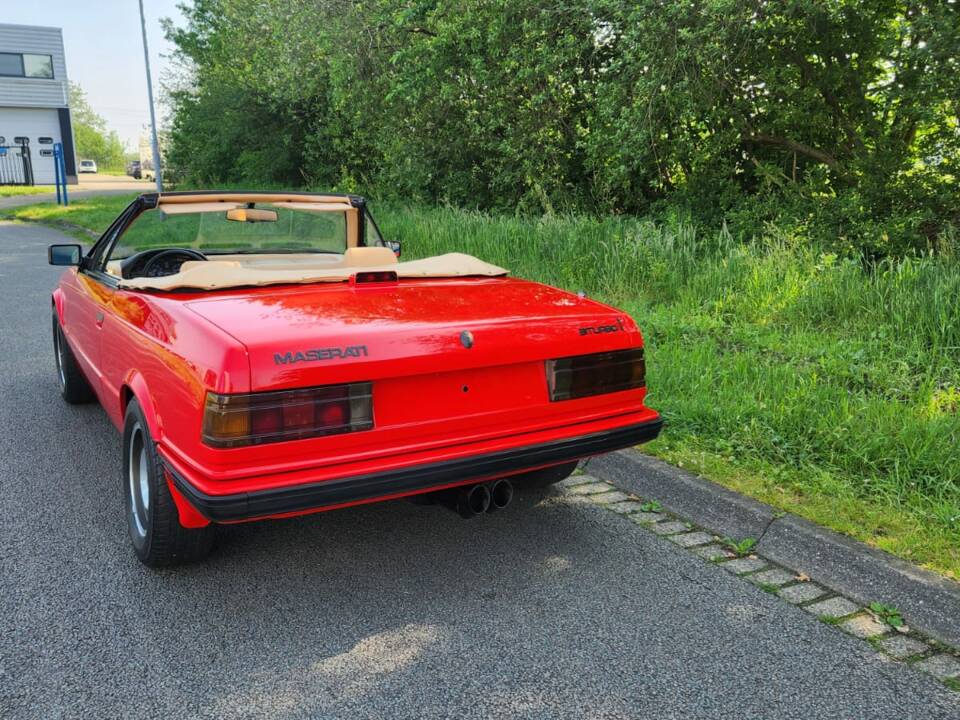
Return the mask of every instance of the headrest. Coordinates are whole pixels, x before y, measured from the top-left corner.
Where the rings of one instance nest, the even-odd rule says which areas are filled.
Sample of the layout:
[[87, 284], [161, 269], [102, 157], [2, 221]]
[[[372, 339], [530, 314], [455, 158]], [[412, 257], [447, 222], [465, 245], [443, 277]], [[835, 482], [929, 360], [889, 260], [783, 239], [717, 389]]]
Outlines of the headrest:
[[346, 249], [343, 258], [343, 265], [346, 267], [367, 267], [397, 264], [397, 258], [395, 254], [391, 249], [384, 247], [355, 247]]

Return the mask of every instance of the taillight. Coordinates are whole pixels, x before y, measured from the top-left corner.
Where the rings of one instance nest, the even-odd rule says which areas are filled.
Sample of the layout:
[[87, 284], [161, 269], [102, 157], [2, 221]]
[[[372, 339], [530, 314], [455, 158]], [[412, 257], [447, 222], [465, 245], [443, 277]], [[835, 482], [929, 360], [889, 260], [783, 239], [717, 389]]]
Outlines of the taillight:
[[213, 447], [227, 448], [368, 430], [373, 427], [371, 382], [316, 387], [284, 391], [232, 395], [207, 393], [202, 431], [202, 442]]
[[568, 357], [546, 361], [546, 370], [551, 401], [558, 401], [645, 387], [645, 369], [643, 347], [624, 350]]

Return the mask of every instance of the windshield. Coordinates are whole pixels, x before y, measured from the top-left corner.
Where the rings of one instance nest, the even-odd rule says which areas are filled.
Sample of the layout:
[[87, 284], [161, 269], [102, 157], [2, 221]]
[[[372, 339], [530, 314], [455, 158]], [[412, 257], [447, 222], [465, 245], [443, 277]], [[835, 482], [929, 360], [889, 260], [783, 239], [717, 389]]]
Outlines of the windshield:
[[345, 211], [303, 211], [261, 204], [248, 203], [239, 210], [175, 214], [167, 214], [159, 210], [149, 210], [142, 213], [126, 230], [113, 247], [108, 260], [120, 260], [145, 250], [165, 248], [187, 248], [197, 250], [206, 255], [252, 253], [343, 253], [347, 247], [347, 220]]

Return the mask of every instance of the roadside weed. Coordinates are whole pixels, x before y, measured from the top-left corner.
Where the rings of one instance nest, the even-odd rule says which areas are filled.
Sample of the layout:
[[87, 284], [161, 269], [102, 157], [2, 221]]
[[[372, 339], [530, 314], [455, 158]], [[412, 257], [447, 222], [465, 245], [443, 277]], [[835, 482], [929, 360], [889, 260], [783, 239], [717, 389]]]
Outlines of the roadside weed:
[[819, 616], [818, 618], [822, 623], [833, 626], [837, 626], [844, 622], [845, 618], [840, 617], [824, 616]]
[[902, 627], [905, 623], [900, 611], [894, 607], [878, 602], [871, 602], [868, 608], [883, 622], [892, 627], [897, 628]]
[[722, 545], [738, 557], [743, 557], [748, 555], [755, 549], [757, 542], [755, 538], [745, 538], [738, 540], [728, 537], [724, 537], [721, 541]]

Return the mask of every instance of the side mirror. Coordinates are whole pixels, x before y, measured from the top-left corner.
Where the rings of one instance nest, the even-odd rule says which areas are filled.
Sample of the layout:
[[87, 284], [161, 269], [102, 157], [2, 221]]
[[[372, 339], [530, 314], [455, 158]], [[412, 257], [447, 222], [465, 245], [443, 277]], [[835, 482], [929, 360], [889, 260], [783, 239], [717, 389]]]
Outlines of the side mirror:
[[82, 255], [82, 250], [80, 245], [70, 244], [57, 244], [48, 246], [48, 261], [50, 265], [59, 266], [79, 266]]
[[384, 241], [385, 245], [392, 250], [397, 258], [401, 257], [401, 252], [402, 246], [399, 241]]

